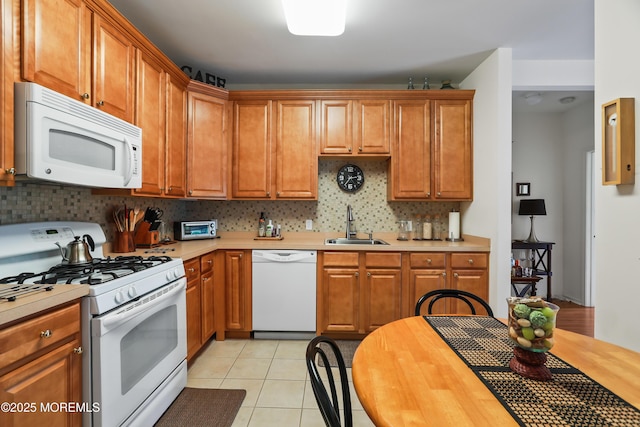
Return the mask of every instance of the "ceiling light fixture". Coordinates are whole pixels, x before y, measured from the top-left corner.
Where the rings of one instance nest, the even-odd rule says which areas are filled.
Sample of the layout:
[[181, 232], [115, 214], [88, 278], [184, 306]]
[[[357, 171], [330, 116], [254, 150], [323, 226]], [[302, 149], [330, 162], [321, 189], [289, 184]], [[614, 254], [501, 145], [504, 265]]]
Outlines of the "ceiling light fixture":
[[528, 93], [523, 96], [525, 101], [528, 105], [535, 105], [541, 102], [542, 98], [540, 93]]
[[569, 104], [574, 102], [576, 98], [575, 96], [565, 96], [567, 97], [560, 98], [559, 101], [562, 104]]
[[285, 16], [287, 22], [288, 30], [294, 35], [317, 36], [340, 36], [344, 31], [345, 27], [346, 5], [346, 0], [282, 0]]

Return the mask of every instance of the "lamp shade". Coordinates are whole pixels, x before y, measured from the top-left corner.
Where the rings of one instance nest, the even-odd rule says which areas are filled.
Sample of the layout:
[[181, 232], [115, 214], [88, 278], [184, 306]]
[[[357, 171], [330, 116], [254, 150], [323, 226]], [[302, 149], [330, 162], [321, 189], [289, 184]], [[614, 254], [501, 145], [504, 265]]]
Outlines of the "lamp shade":
[[544, 199], [528, 199], [520, 201], [519, 210], [518, 215], [546, 215], [546, 210], [545, 203]]

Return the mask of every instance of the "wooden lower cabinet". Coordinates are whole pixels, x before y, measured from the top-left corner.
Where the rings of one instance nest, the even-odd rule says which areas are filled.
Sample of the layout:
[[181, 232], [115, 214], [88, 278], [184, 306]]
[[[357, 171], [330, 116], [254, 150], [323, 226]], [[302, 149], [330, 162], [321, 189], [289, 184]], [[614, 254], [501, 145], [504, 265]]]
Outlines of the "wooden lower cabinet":
[[229, 332], [236, 333], [240, 333], [239, 336], [249, 336], [252, 328], [252, 316], [251, 309], [252, 305], [251, 280], [251, 250], [232, 250], [224, 252], [225, 280], [225, 329], [230, 336]]
[[[335, 336], [339, 338], [360, 337], [385, 324], [401, 318], [414, 315], [416, 302], [423, 294], [436, 289], [451, 288], [469, 291], [488, 301], [488, 253], [402, 252], [327, 252], [319, 252], [318, 265], [318, 304], [317, 333]], [[467, 305], [453, 300], [445, 300], [433, 305], [433, 314], [470, 313]], [[423, 305], [422, 312], [426, 314], [427, 305]]]
[[70, 305], [51, 311], [0, 330], [0, 347], [2, 351], [0, 358], [0, 401], [24, 406], [16, 406], [16, 411], [3, 411], [1, 417], [3, 426], [82, 426], [82, 413], [70, 411], [42, 410], [41, 404], [46, 405], [51, 403], [82, 402], [82, 349], [80, 339], [80, 310], [79, 301]]
[[184, 262], [187, 280], [186, 298], [187, 302], [187, 359], [190, 360], [207, 342], [215, 334], [221, 332], [218, 327], [221, 308], [219, 301], [223, 300], [223, 291], [218, 283], [220, 283], [221, 266], [214, 269], [214, 265], [222, 266], [220, 262], [214, 261], [219, 255], [216, 251], [197, 257]]
[[367, 334], [382, 325], [402, 317], [401, 253], [325, 252], [321, 254], [322, 271], [319, 289], [318, 333], [328, 333]]
[[202, 336], [201, 320], [202, 316], [201, 311], [201, 294], [200, 271], [200, 261], [198, 257], [184, 262], [184, 266], [187, 279], [186, 299], [187, 313], [187, 360], [189, 360], [197, 353], [201, 346], [201, 334]]
[[[459, 289], [473, 293], [488, 302], [488, 253], [412, 253], [411, 256], [409, 278], [409, 310], [406, 315], [414, 315], [415, 305], [420, 297], [430, 291], [438, 289]], [[469, 314], [470, 310], [464, 302], [453, 299], [447, 299], [436, 302], [432, 309], [432, 314]], [[427, 314], [428, 301], [422, 306], [421, 314]], [[484, 312], [481, 308], [477, 307], [480, 313]]]

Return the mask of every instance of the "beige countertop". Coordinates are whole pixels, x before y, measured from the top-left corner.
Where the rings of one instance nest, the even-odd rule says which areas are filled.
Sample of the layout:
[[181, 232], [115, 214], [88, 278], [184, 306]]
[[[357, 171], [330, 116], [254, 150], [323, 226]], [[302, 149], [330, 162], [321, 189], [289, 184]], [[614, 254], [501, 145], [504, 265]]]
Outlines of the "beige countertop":
[[0, 326], [13, 321], [68, 302], [83, 297], [89, 293], [89, 285], [59, 284], [54, 286], [51, 291], [39, 291], [35, 293], [18, 298], [14, 301], [0, 301]]
[[[298, 232], [294, 233], [283, 233], [283, 240], [254, 240], [255, 234], [251, 232], [221, 232], [220, 238], [201, 240], [177, 242], [150, 249], [139, 248], [135, 252], [125, 253], [114, 253], [110, 251], [110, 244], [104, 247], [104, 256], [133, 255], [147, 256], [156, 255], [165, 255], [176, 258], [191, 259], [216, 250], [261, 249], [319, 250], [324, 251], [401, 251], [424, 252], [490, 252], [490, 239], [475, 236], [463, 235], [464, 241], [455, 242], [443, 241], [398, 241], [395, 233], [374, 233], [372, 237], [386, 241], [390, 245], [327, 245], [323, 242], [328, 238], [344, 237], [343, 233]], [[358, 237], [368, 237], [365, 235], [358, 235]]]
[[[388, 251], [421, 252], [490, 252], [490, 239], [467, 235], [463, 235], [464, 241], [457, 242], [441, 241], [397, 241], [395, 233], [374, 233], [374, 238], [385, 240], [390, 245], [327, 245], [323, 242], [328, 238], [344, 237], [342, 233], [299, 232], [295, 233], [283, 233], [283, 240], [254, 240], [255, 234], [251, 232], [222, 232], [220, 238], [173, 243], [150, 249], [141, 248], [129, 253], [112, 253], [110, 243], [103, 246], [104, 256], [135, 255], [146, 257], [154, 255], [164, 255], [185, 260], [197, 257], [216, 250], [285, 249], [294, 250], [349, 251]], [[20, 298], [13, 302], [0, 301], [0, 326], [13, 321], [87, 295], [89, 291], [89, 285], [56, 285], [52, 291], [43, 291]]]

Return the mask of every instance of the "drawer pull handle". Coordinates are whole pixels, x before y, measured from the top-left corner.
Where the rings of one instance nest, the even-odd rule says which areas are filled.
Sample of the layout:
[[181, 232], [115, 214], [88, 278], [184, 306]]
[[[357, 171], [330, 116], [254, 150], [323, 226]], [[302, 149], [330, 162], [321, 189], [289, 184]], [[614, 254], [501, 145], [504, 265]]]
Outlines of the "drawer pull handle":
[[193, 268], [189, 268], [188, 270], [190, 273], [194, 273], [195, 272], [195, 268], [191, 267]]
[[49, 329], [48, 329], [44, 331], [41, 331], [40, 336], [42, 338], [48, 338], [52, 336], [52, 331]]
[[474, 263], [473, 259], [470, 259], [468, 260], [469, 264], [473, 265]]
[[431, 264], [432, 262], [432, 260], [430, 259], [428, 259], [426, 260], [427, 264]]
[[213, 264], [213, 260], [212, 259], [208, 259], [210, 260], [207, 260], [207, 264], [212, 265]]
[[83, 349], [80, 345], [80, 347], [76, 347], [73, 349], [73, 353], [77, 354], [81, 354], [83, 353]]

